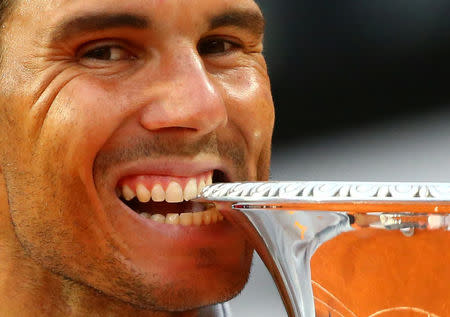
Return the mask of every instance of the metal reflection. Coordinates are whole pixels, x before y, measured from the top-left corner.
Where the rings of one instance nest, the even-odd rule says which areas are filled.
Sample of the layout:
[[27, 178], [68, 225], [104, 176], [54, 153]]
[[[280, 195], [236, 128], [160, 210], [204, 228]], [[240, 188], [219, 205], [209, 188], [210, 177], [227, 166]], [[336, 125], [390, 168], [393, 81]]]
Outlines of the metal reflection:
[[249, 182], [240, 183], [214, 184], [205, 188], [198, 198], [199, 201], [215, 202], [218, 208], [227, 219], [242, 228], [272, 275], [284, 303], [288, 315], [292, 317], [307, 317], [315, 315], [310, 266], [311, 257], [320, 245], [344, 232], [366, 228], [372, 228], [401, 231], [405, 236], [412, 236], [416, 230], [450, 230], [450, 184], [440, 183], [391, 183], [315, 182]]

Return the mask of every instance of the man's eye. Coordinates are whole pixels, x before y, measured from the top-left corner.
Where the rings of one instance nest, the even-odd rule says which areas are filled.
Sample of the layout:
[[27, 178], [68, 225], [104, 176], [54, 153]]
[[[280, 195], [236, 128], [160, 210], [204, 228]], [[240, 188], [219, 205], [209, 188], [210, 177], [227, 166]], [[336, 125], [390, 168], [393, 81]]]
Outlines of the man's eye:
[[134, 59], [134, 56], [130, 52], [123, 48], [119, 46], [101, 46], [103, 47], [98, 47], [90, 50], [83, 54], [81, 58], [88, 59], [92, 59], [106, 61], [116, 61]]
[[217, 54], [225, 54], [235, 49], [240, 47], [240, 45], [223, 39], [205, 39], [200, 41], [197, 48], [200, 55]]

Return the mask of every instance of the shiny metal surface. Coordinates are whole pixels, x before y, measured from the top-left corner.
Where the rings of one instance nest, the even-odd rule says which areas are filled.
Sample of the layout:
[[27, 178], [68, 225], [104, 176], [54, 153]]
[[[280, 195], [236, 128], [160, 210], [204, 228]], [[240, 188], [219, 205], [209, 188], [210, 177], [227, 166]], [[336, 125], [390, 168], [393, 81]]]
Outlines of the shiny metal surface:
[[344, 232], [367, 227], [390, 230], [400, 230], [405, 236], [412, 236], [415, 230], [450, 230], [450, 183], [404, 183], [332, 182], [248, 182], [216, 184], [206, 187], [198, 198], [199, 201], [214, 201], [226, 218], [242, 228], [272, 275], [284, 303], [288, 315], [297, 317], [314, 316], [315, 312], [311, 283], [310, 259], [320, 245]]
[[378, 204], [394, 203], [398, 205], [424, 204], [450, 210], [450, 183], [419, 183], [397, 182], [342, 182], [310, 181], [305, 182], [297, 181], [272, 181], [266, 182], [220, 183], [205, 187], [198, 198], [211, 201], [238, 202], [262, 202], [266, 204], [287, 203], [292, 202], [299, 204], [313, 203], [321, 208], [318, 204], [335, 203], [343, 204], [348, 203], [359, 204], [380, 203]]

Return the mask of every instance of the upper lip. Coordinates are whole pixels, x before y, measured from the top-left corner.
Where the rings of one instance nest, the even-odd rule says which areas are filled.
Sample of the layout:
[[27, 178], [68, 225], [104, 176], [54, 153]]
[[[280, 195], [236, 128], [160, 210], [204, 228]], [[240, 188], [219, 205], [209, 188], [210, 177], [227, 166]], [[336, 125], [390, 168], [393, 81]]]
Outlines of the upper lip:
[[226, 181], [233, 181], [231, 169], [227, 164], [218, 160], [207, 160], [198, 162], [194, 162], [191, 160], [177, 160], [166, 158], [167, 159], [147, 160], [141, 160], [127, 163], [120, 166], [116, 166], [109, 171], [110, 176], [109, 183], [114, 191], [120, 179], [126, 176], [137, 175], [155, 175], [181, 177], [192, 177], [205, 172], [210, 171], [218, 170], [224, 173]]

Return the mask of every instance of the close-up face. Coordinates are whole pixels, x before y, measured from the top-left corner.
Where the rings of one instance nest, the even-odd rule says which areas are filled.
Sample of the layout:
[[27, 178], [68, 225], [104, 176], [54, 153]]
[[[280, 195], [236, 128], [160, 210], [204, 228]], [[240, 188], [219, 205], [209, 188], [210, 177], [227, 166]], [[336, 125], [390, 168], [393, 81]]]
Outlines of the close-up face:
[[257, 5], [251, 0], [35, 0], [16, 2], [2, 29], [2, 50], [0, 111], [1, 169], [6, 185], [10, 214], [16, 235], [27, 255], [44, 268], [118, 299], [146, 309], [179, 311], [229, 300], [242, 290], [248, 278], [253, 251], [236, 227], [232, 226], [213, 206], [190, 202], [204, 186], [211, 183], [250, 180], [265, 180], [269, 177], [270, 147], [274, 116], [270, 86], [262, 50], [264, 21]]

